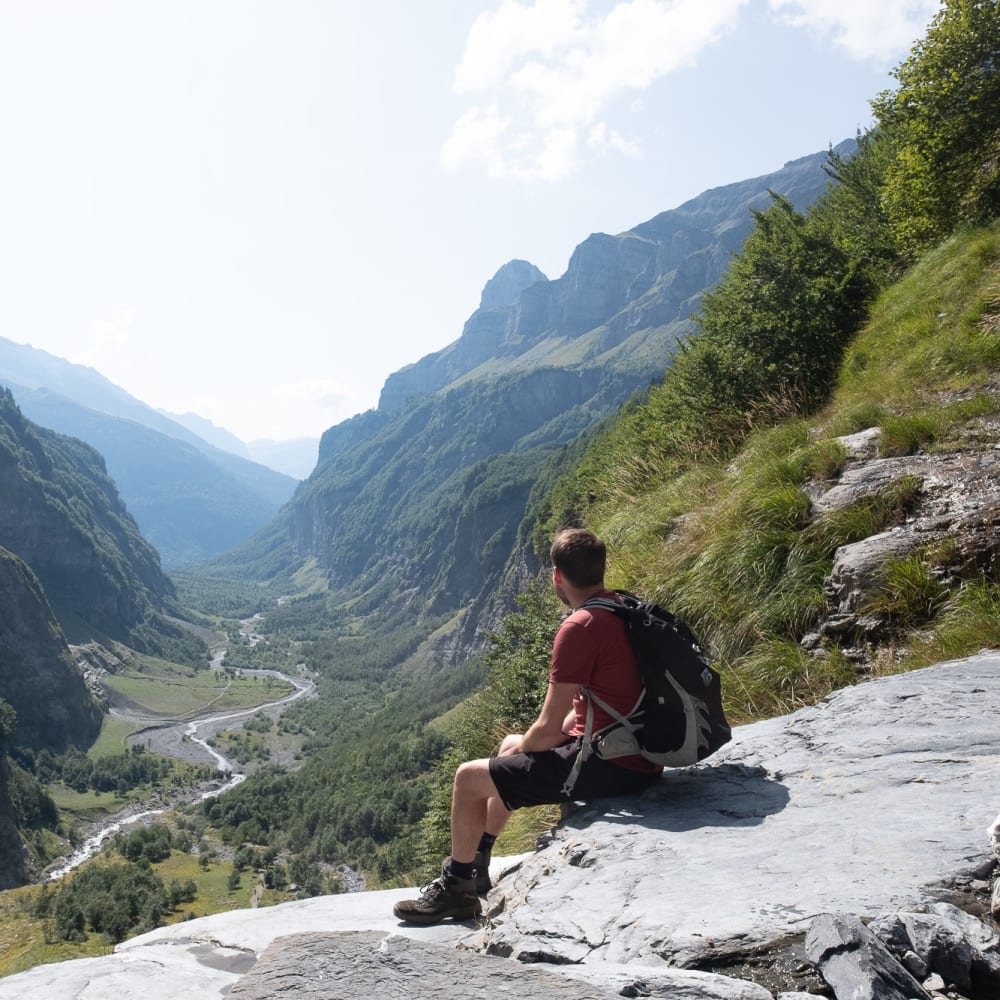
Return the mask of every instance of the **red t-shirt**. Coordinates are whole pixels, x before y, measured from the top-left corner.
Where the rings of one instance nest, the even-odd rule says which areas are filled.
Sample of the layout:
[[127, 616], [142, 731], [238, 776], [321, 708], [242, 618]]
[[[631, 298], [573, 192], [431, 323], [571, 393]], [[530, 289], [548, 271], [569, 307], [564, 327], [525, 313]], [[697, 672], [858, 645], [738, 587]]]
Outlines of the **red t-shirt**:
[[[550, 677], [550, 682], [578, 684], [594, 691], [598, 697], [623, 715], [627, 715], [636, 707], [642, 688], [638, 670], [623, 622], [612, 611], [581, 608], [570, 614], [562, 623], [556, 635], [553, 646]], [[580, 736], [586, 731], [587, 699], [578, 692], [574, 698], [575, 720], [567, 735]], [[613, 763], [634, 770], [657, 772], [663, 769], [639, 756], [616, 758]], [[615, 721], [594, 701], [593, 732], [597, 731]], [[616, 598], [613, 592], [606, 591], [595, 596]]]

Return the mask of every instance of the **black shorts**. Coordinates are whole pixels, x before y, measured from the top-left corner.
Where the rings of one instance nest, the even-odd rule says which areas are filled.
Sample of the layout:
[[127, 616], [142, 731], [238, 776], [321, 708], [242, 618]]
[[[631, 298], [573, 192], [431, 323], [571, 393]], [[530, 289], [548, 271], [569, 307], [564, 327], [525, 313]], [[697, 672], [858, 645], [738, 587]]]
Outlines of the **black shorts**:
[[575, 738], [554, 749], [492, 757], [489, 761], [490, 775], [505, 806], [512, 810], [524, 807], [640, 793], [660, 778], [660, 773], [631, 770], [592, 754], [583, 765], [571, 793], [567, 795], [562, 791], [581, 746], [581, 739]]

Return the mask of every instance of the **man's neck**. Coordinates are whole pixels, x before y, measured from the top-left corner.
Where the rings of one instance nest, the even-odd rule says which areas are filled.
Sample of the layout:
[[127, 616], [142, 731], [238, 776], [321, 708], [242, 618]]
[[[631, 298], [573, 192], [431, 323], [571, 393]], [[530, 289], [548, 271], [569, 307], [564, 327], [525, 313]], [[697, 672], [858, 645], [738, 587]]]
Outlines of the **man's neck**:
[[570, 606], [573, 611], [577, 610], [588, 600], [594, 597], [602, 595], [606, 592], [606, 588], [603, 582], [595, 586], [584, 588], [567, 588], [567, 597], [570, 602]]

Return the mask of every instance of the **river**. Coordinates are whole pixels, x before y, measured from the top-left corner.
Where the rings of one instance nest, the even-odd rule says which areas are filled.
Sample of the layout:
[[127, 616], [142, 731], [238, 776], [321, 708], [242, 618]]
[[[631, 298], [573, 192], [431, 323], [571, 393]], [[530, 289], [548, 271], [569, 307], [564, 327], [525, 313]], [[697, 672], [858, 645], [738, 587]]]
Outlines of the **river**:
[[[150, 808], [134, 807], [94, 829], [77, 851], [45, 873], [46, 880], [55, 880], [70, 872], [98, 852], [105, 841], [129, 825], [146, 820], [182, 805], [187, 805], [230, 790], [245, 780], [246, 775], [237, 771], [235, 765], [209, 744], [208, 740], [222, 729], [231, 728], [236, 721], [260, 712], [279, 715], [285, 706], [312, 693], [316, 687], [311, 680], [283, 674], [275, 670], [240, 670], [236, 673], [248, 676], [272, 677], [290, 683], [295, 689], [292, 693], [274, 701], [249, 708], [208, 715], [192, 721], [153, 723], [132, 735], [130, 743], [141, 743], [153, 752], [197, 763], [212, 763], [220, 773], [220, 779], [184, 798]], [[116, 717], [147, 723], [153, 721], [118, 708], [111, 711]], [[211, 669], [221, 670], [225, 652], [223, 647], [213, 657]], [[242, 623], [252, 636], [252, 618]]]

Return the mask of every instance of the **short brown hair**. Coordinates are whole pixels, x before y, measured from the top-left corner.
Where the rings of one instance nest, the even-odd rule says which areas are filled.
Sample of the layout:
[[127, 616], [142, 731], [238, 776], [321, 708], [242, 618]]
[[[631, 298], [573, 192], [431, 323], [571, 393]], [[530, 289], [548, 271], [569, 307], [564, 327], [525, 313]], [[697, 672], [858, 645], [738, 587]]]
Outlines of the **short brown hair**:
[[556, 535], [550, 550], [550, 558], [553, 565], [576, 587], [588, 587], [603, 584], [606, 565], [606, 544], [592, 532], [581, 528], [569, 528], [561, 531]]

